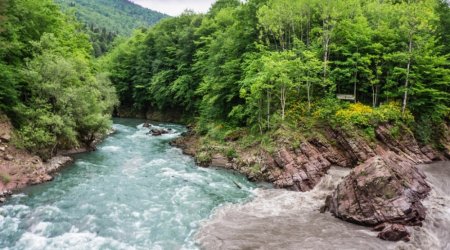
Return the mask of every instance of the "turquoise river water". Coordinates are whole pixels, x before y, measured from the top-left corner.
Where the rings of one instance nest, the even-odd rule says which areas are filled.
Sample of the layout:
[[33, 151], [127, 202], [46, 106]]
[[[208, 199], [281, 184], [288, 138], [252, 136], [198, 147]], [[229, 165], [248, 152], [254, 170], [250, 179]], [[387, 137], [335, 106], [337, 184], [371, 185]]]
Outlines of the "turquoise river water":
[[[51, 182], [26, 189], [22, 194], [15, 195], [5, 204], [0, 207], [0, 249], [169, 249], [196, 248], [193, 235], [199, 226], [199, 222], [209, 217], [214, 208], [222, 204], [241, 202], [249, 198], [254, 185], [241, 176], [225, 170], [198, 168], [191, 157], [183, 155], [181, 151], [170, 146], [169, 142], [185, 129], [181, 126], [166, 124], [161, 126], [174, 129], [174, 134], [153, 137], [145, 133], [149, 130], [141, 127], [141, 121], [123, 119], [115, 120], [114, 128], [116, 132], [99, 145], [97, 151], [78, 156], [74, 164], [66, 168]], [[238, 183], [243, 189], [238, 188], [234, 182]]]
[[99, 145], [97, 151], [77, 156], [75, 163], [62, 170], [52, 182], [28, 188], [21, 193], [15, 195], [0, 207], [0, 249], [74, 249], [78, 250], [105, 249], [238, 249], [315, 249], [323, 250], [348, 249], [400, 249], [437, 249], [450, 250], [450, 162], [441, 162], [430, 165], [420, 166], [427, 175], [433, 190], [424, 203], [429, 213], [422, 228], [410, 228], [411, 241], [394, 243], [380, 240], [370, 228], [354, 225], [335, 218], [329, 213], [320, 214], [319, 210], [327, 196], [350, 170], [341, 168], [332, 168], [313, 191], [301, 193], [268, 188], [251, 183], [243, 176], [226, 170], [197, 167], [191, 157], [183, 155], [181, 150], [171, 147], [168, 142], [186, 131], [184, 127], [171, 124], [158, 124], [163, 127], [172, 129], [173, 133], [157, 137], [150, 136], [140, 120], [116, 119], [114, 126], [116, 132]]

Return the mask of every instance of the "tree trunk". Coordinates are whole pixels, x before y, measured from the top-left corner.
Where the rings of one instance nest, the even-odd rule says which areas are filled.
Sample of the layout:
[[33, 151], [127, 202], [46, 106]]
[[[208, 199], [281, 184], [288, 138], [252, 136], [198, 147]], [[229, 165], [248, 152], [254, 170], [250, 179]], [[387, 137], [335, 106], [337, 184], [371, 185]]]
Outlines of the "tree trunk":
[[329, 28], [326, 20], [323, 20], [323, 30], [324, 48], [324, 53], [323, 60], [324, 64], [323, 69], [323, 82], [325, 83], [327, 79], [327, 70], [329, 53], [329, 45], [330, 39]]
[[328, 38], [323, 38], [325, 39], [324, 44], [324, 56], [323, 60], [324, 64], [323, 69], [323, 81], [325, 84], [327, 77], [327, 72], [328, 56], [328, 40], [329, 42]]
[[259, 105], [258, 116], [258, 122], [261, 136], [263, 133], [263, 122], [262, 124], [263, 120], [262, 116], [263, 108], [263, 102], [262, 98], [263, 97], [259, 98], [259, 103], [258, 107]]
[[307, 81], [307, 91], [308, 107], [308, 111], [310, 114], [311, 108], [311, 100], [310, 89], [311, 85], [309, 79]]
[[376, 99], [375, 94], [375, 87], [372, 83], [372, 107], [375, 108], [376, 106], [376, 102], [375, 97]]
[[286, 87], [284, 83], [281, 87], [280, 92], [280, 97], [282, 113], [282, 121], [284, 121], [285, 117], [285, 113], [286, 97]]
[[402, 109], [402, 113], [404, 113], [406, 109], [407, 103], [408, 94], [408, 90], [410, 71], [411, 66], [412, 48], [412, 35], [410, 32], [409, 37], [409, 43], [408, 56], [408, 60], [406, 76], [404, 88], [405, 88], [404, 93]]
[[[354, 103], [358, 102], [357, 101], [356, 99], [357, 87], [357, 75], [358, 71], [356, 70], [355, 74], [354, 75], [354, 88], [353, 92], [354, 96]], [[357, 68], [357, 66], [355, 67]]]
[[265, 90], [268, 92], [266, 92], [267, 94], [267, 129], [270, 130], [270, 94], [269, 89]]

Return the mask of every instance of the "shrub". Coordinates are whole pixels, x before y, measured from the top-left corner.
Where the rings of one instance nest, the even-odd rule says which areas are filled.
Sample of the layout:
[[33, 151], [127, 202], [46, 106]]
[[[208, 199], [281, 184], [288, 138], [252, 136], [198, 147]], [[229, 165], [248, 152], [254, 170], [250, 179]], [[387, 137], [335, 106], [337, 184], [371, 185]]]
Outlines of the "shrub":
[[238, 156], [238, 155], [235, 149], [233, 148], [231, 148], [227, 150], [226, 153], [227, 158], [230, 159], [237, 158]]
[[204, 166], [208, 165], [211, 161], [212, 159], [210, 153], [206, 151], [201, 151], [201, 152], [197, 154], [196, 159], [198, 164]]
[[349, 106], [347, 102], [343, 102], [335, 98], [325, 98], [320, 101], [313, 106], [315, 106], [314, 108], [313, 117], [325, 121], [330, 121], [335, 118], [335, 114], [340, 110], [345, 108]]
[[256, 174], [260, 173], [261, 171], [261, 165], [257, 163], [256, 163], [254, 164], [250, 167], [250, 169], [251, 173]]
[[371, 107], [364, 105], [360, 103], [354, 103], [356, 104], [351, 104], [348, 108], [339, 110], [336, 112], [335, 119], [337, 121], [344, 126], [354, 125], [358, 125], [364, 127], [369, 126], [373, 124], [374, 115], [374, 111]]
[[346, 108], [338, 110], [334, 118], [332, 121], [345, 128], [350, 128], [354, 126], [357, 126], [361, 128], [375, 127], [383, 123], [404, 124], [410, 124], [415, 120], [411, 113], [407, 110], [403, 115], [399, 103], [390, 102], [391, 103], [384, 104], [377, 108], [373, 108], [363, 104], [359, 103], [351, 104]]
[[8, 184], [11, 180], [11, 178], [8, 174], [2, 173], [0, 173], [0, 181], [4, 183], [4, 184]]

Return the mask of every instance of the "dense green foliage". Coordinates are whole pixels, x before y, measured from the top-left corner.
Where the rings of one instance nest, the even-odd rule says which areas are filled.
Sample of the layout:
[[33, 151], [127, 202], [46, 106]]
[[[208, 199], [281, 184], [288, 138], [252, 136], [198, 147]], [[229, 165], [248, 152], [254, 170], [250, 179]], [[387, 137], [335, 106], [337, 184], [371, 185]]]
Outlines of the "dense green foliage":
[[117, 101], [114, 89], [106, 76], [96, 71], [91, 56], [92, 47], [86, 34], [81, 31], [81, 27], [76, 23], [72, 17], [64, 15], [56, 5], [50, 0], [0, 0], [2, 13], [0, 36], [0, 72], [2, 81], [0, 95], [0, 112], [6, 113], [12, 120], [17, 129], [16, 138], [16, 143], [45, 158], [49, 157], [59, 149], [77, 146], [82, 142], [89, 146], [96, 135], [106, 132], [110, 126], [110, 114]]
[[77, 18], [83, 23], [88, 25], [92, 25], [99, 29], [106, 29], [106, 31], [113, 32], [124, 36], [131, 35], [134, 29], [142, 27], [147, 27], [151, 26], [159, 21], [167, 15], [139, 6], [127, 0], [55, 0], [55, 2], [61, 5], [66, 10], [70, 10], [74, 11]]
[[93, 56], [98, 57], [109, 51], [112, 46], [114, 41], [117, 36], [123, 36], [127, 37], [132, 34], [134, 29], [144, 27], [148, 27], [153, 25], [163, 18], [167, 17], [167, 15], [141, 7], [127, 0], [55, 0], [65, 11], [74, 12], [78, 20], [85, 25], [84, 30], [89, 36], [93, 46]]
[[104, 28], [100, 29], [95, 26], [92, 24], [88, 25], [85, 25], [84, 30], [89, 36], [89, 40], [91, 41], [93, 49], [93, 54], [95, 57], [99, 57], [109, 51], [113, 47], [115, 39], [117, 38], [117, 34], [118, 33], [109, 31]]
[[[250, 0], [243, 3], [237, 0], [219, 0], [206, 15], [186, 13], [179, 17], [167, 19], [147, 31], [138, 32], [104, 59], [104, 65], [111, 73], [111, 79], [118, 89], [122, 104], [140, 109], [155, 108], [165, 111], [175, 108], [185, 109], [188, 116], [199, 118], [199, 127], [220, 123], [232, 126], [248, 126], [259, 132], [270, 131], [284, 123], [298, 124], [308, 119], [315, 119], [313, 113], [328, 113], [323, 122], [336, 116], [340, 109], [347, 109], [348, 104], [336, 100], [336, 94], [354, 95], [355, 100], [376, 109], [383, 103], [398, 103], [380, 107], [396, 107], [398, 119], [408, 116], [409, 111], [414, 115], [416, 131], [442, 123], [449, 118], [450, 94], [449, 47], [450, 13], [448, 5], [444, 0], [404, 1], [353, 0], [339, 1], [317, 0]], [[420, 139], [428, 141], [431, 134]], [[383, 111], [373, 113], [382, 115]]]
[[[59, 1], [66, 6], [75, 6], [77, 16], [85, 22], [84, 26], [77, 24], [71, 16], [64, 15], [51, 0], [0, 0], [0, 109], [12, 119], [18, 129], [17, 136], [19, 144], [42, 155], [49, 156], [57, 149], [75, 146], [82, 142], [90, 145], [96, 134], [105, 132], [109, 125], [109, 116], [116, 101], [115, 93], [109, 81], [113, 82], [122, 105], [142, 112], [152, 108], [163, 112], [184, 111], [186, 118], [196, 119], [198, 132], [213, 134], [217, 140], [233, 140], [243, 134], [259, 136], [281, 133], [280, 128], [300, 129], [304, 131], [314, 130], [314, 126], [337, 126], [351, 131], [357, 128], [371, 136], [376, 125], [387, 122], [413, 130], [422, 142], [428, 143], [439, 140], [441, 124], [449, 121], [450, 93], [449, 42], [450, 36], [450, 8], [445, 0], [399, 1], [353, 0], [339, 1], [317, 0], [249, 0], [244, 3], [237, 0], [218, 0], [206, 14], [185, 13], [178, 17], [164, 19], [153, 27], [135, 30], [131, 38], [118, 42], [111, 52], [100, 58], [100, 71], [91, 57], [108, 51], [115, 36], [135, 27], [144, 26], [161, 18], [151, 19], [147, 12], [125, 1], [79, 1]], [[353, 95], [355, 104], [336, 99], [337, 94]], [[132, 26], [128, 18], [136, 20], [135, 16], [145, 16], [146, 23], [134, 22]]]

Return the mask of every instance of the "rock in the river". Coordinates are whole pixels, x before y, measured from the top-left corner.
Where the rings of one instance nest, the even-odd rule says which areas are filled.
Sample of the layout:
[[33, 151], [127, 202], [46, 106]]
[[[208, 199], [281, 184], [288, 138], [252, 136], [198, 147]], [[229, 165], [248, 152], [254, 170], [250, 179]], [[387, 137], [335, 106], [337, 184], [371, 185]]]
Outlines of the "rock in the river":
[[2, 203], [6, 201], [6, 198], [12, 195], [12, 192], [9, 190], [0, 190], [0, 203]]
[[145, 122], [143, 125], [144, 128], [149, 128], [153, 126], [153, 125], [148, 122]]
[[149, 133], [153, 136], [161, 136], [161, 135], [169, 133], [166, 129], [160, 129], [154, 128], [152, 129], [151, 129]]
[[398, 241], [402, 240], [407, 242], [411, 239], [409, 238], [410, 234], [407, 229], [404, 225], [384, 223], [374, 228], [375, 231], [381, 231], [378, 235], [377, 237], [384, 240], [391, 241]]
[[421, 225], [421, 221], [425, 219], [426, 210], [420, 201], [427, 196], [431, 189], [425, 180], [425, 175], [411, 162], [391, 152], [386, 152], [381, 156], [375, 156], [364, 163], [358, 166], [353, 170], [327, 199], [326, 206], [333, 215], [344, 220], [362, 225], [375, 226], [385, 222], [406, 225]]
[[[56, 156], [52, 158], [51, 157], [50, 161], [45, 164], [46, 172], [47, 175], [51, 174], [57, 171], [63, 167], [73, 162], [73, 160], [71, 157], [65, 156]], [[44, 178], [45, 179], [49, 177]]]

